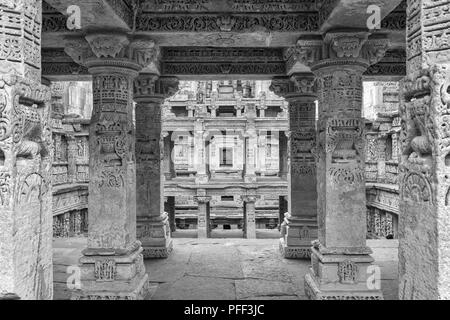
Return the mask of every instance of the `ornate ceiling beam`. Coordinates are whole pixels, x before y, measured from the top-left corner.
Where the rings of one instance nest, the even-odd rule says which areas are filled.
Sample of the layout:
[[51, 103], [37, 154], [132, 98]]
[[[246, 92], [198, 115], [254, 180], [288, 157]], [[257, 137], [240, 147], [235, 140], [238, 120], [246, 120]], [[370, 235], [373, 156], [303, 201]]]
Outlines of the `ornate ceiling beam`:
[[384, 57], [380, 62], [369, 67], [364, 74], [364, 80], [368, 81], [372, 80], [377, 81], [390, 81], [399, 80], [406, 76], [406, 51], [403, 49], [392, 49], [394, 50], [387, 51]]
[[[84, 31], [89, 31], [93, 29], [118, 30], [129, 31], [133, 29], [134, 22], [135, 0], [98, 0], [84, 1], [62, 0], [46, 0], [45, 8], [50, 10], [44, 11], [44, 24], [48, 27], [43, 31], [54, 32], [68, 31], [66, 26], [67, 18], [67, 10], [71, 5], [76, 5], [80, 8], [81, 18], [81, 26]], [[56, 12], [50, 12], [53, 7]]]
[[79, 81], [91, 79], [87, 68], [79, 64], [75, 63], [71, 57], [66, 54], [63, 48], [57, 48], [55, 49], [46, 49], [42, 50], [42, 76], [52, 81]]
[[284, 60], [283, 49], [279, 48], [238, 48], [234, 47], [226, 48], [198, 47], [166, 47], [161, 50], [162, 55], [161, 70], [161, 74], [166, 75], [175, 75], [184, 79], [188, 78], [209, 77], [219, 77], [246, 76], [246, 78], [269, 78], [278, 75], [285, 75], [286, 69], [286, 64]]

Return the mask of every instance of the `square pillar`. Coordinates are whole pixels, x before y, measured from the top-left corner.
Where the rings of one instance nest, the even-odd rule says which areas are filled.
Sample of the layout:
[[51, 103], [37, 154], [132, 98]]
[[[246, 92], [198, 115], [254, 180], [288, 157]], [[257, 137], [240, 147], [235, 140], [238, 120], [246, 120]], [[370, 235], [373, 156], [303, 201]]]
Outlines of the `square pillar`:
[[173, 249], [169, 219], [168, 213], [164, 212], [164, 175], [164, 156], [172, 156], [164, 152], [164, 136], [161, 131], [161, 106], [165, 98], [175, 93], [178, 87], [178, 82], [176, 78], [162, 77], [152, 74], [142, 74], [134, 81], [134, 99], [137, 103], [136, 108], [136, 155], [137, 177], [136, 181], [137, 221], [137, 237], [142, 242], [144, 258], [167, 258]]
[[199, 189], [196, 196], [194, 198], [198, 205], [198, 221], [197, 225], [198, 231], [198, 238], [203, 239], [210, 238], [210, 234], [211, 230], [210, 225], [210, 205], [211, 197], [206, 195], [206, 190]]
[[250, 194], [248, 195], [241, 196], [244, 203], [244, 238], [249, 239], [256, 239], [256, 202], [258, 197], [255, 195]]
[[145, 271], [142, 246], [136, 235], [136, 190], [135, 129], [133, 121], [133, 85], [139, 71], [151, 62], [146, 58], [154, 56], [154, 44], [135, 39], [123, 34], [93, 34], [86, 35], [84, 39], [71, 39], [66, 45], [66, 52], [79, 62], [85, 65], [93, 77], [93, 110], [89, 132], [89, 170], [90, 175], [89, 188], [89, 216], [88, 245], [80, 259], [81, 279], [81, 288], [73, 292], [72, 300], [144, 300], [149, 292], [148, 276]]
[[53, 149], [51, 129], [51, 89], [41, 84], [41, 46], [42, 0], [0, 1], [0, 267], [0, 299], [49, 300], [53, 299], [52, 230], [52, 193], [51, 178]]
[[310, 67], [316, 78], [318, 88], [319, 106], [319, 120], [317, 128], [317, 142], [314, 151], [317, 161], [317, 183], [318, 241], [313, 243], [310, 272], [305, 276], [305, 292], [309, 298], [319, 300], [377, 300], [383, 298], [381, 291], [381, 279], [371, 280], [373, 273], [371, 249], [366, 246], [367, 223], [366, 217], [365, 166], [365, 137], [364, 133], [365, 123], [362, 117], [362, 75], [370, 65], [378, 62], [384, 55], [389, 45], [389, 41], [379, 35], [369, 37], [368, 33], [351, 30], [331, 30], [322, 37], [305, 39], [301, 38], [292, 52], [294, 57]]
[[407, 2], [407, 75], [402, 84], [402, 93], [400, 110], [402, 121], [400, 164], [399, 176], [400, 186], [399, 241], [399, 298], [405, 300], [450, 300], [450, 239], [449, 235], [450, 217], [450, 64], [450, 46], [448, 30], [449, 20], [449, 2], [417, 0]]
[[194, 154], [194, 162], [196, 165], [196, 184], [206, 184], [209, 179], [207, 171], [207, 160], [208, 156], [204, 138], [205, 132], [203, 126], [204, 121], [201, 119], [197, 119], [194, 124], [194, 150], [197, 150]]
[[290, 133], [288, 139], [288, 156], [289, 171], [288, 180], [289, 184], [288, 211], [284, 218], [282, 238], [280, 240], [280, 251], [284, 258], [311, 259], [311, 243], [318, 238], [317, 215], [316, 163], [312, 152], [316, 145], [316, 106], [315, 101], [317, 97], [313, 73], [300, 73], [287, 77], [273, 78], [271, 89], [277, 94], [285, 97], [289, 104], [289, 119]]

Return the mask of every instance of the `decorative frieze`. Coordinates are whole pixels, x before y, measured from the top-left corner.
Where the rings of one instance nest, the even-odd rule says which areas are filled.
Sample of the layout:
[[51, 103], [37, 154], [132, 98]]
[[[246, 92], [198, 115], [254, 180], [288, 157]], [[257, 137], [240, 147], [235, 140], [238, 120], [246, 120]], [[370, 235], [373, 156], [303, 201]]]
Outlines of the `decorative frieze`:
[[136, 30], [142, 32], [248, 32], [254, 30], [263, 30], [267, 32], [287, 32], [318, 31], [318, 14], [315, 12], [302, 12], [295, 14], [281, 14], [277, 13], [257, 14], [251, 13], [243, 15], [233, 14], [229, 15], [215, 14], [193, 14], [189, 15], [183, 14], [157, 14], [144, 12], [137, 17]]

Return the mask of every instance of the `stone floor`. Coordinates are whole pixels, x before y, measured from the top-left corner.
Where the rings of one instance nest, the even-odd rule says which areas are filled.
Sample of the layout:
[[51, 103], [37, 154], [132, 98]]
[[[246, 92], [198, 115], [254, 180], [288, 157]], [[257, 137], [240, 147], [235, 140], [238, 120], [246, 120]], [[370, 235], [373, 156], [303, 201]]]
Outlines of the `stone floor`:
[[[274, 300], [278, 299], [289, 300], [302, 300], [306, 299], [304, 292], [304, 278], [309, 266], [308, 261], [282, 259], [278, 251], [278, 239], [259, 239], [255, 240], [237, 239], [211, 239], [175, 238], [174, 243], [174, 251], [168, 259], [146, 261], [146, 266], [152, 286], [152, 300], [244, 300], [248, 299], [263, 300]], [[68, 299], [71, 295], [66, 285], [66, 280], [68, 276], [66, 272], [68, 266], [76, 265], [87, 240], [83, 237], [73, 239], [55, 239], [54, 244], [54, 269], [55, 299]], [[398, 241], [393, 240], [387, 241], [369, 240], [368, 244], [374, 251], [374, 257], [382, 272], [382, 288], [385, 299], [397, 299], [397, 259], [397, 251]]]

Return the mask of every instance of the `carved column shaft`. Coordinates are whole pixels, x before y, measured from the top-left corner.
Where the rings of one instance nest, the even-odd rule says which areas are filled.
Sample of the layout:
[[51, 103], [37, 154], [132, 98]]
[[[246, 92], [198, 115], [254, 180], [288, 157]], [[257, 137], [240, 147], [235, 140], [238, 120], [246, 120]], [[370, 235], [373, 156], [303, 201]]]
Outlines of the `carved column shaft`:
[[0, 299], [11, 297], [27, 300], [51, 300], [53, 296], [52, 239], [52, 199], [51, 176], [53, 150], [50, 119], [51, 111], [51, 92], [49, 88], [41, 84], [41, 47], [42, 1], [38, 0], [0, 1], [0, 189]]
[[168, 215], [164, 210], [163, 194], [164, 190], [163, 175], [164, 155], [171, 156], [164, 153], [163, 136], [161, 130], [161, 106], [165, 99], [176, 92], [179, 82], [173, 78], [159, 78], [153, 74], [141, 74], [134, 83], [135, 93], [134, 98], [137, 103], [136, 108], [136, 155], [137, 177], [136, 181], [137, 201], [137, 232], [138, 238], [142, 243], [144, 249], [143, 253], [145, 258], [166, 258], [172, 250], [172, 242]]
[[204, 137], [205, 132], [203, 126], [203, 120], [197, 119], [194, 125], [194, 151], [195, 149], [194, 158], [194, 162], [196, 165], [196, 184], [203, 184], [208, 182], [208, 175], [206, 166], [207, 164], [207, 158], [208, 156], [206, 150], [205, 138]]
[[257, 196], [255, 195], [246, 195], [241, 197], [244, 203], [245, 209], [244, 207], [245, 212], [244, 219], [245, 219], [244, 224], [244, 238], [249, 239], [256, 239], [256, 206]]
[[77, 141], [75, 137], [69, 137], [67, 142], [68, 142], [67, 152], [68, 170], [68, 177], [69, 183], [75, 183], [77, 179], [77, 158], [78, 148]]
[[381, 59], [388, 48], [388, 41], [378, 35], [369, 39], [368, 33], [342, 30], [338, 32], [330, 31], [320, 39], [303, 38], [299, 40], [294, 54], [301, 62], [310, 66], [317, 79], [319, 102], [319, 116], [316, 155], [317, 159], [317, 188], [318, 198], [317, 202], [319, 237], [312, 250], [312, 267], [305, 279], [305, 289], [308, 296], [314, 299], [382, 299], [380, 288], [367, 286], [367, 269], [373, 261], [370, 249], [366, 247], [366, 230], [367, 226], [366, 215], [365, 172], [365, 151], [364, 121], [361, 116], [362, 110], [362, 75], [368, 67]]
[[294, 74], [293, 76], [273, 79], [271, 88], [278, 94], [284, 96], [289, 104], [289, 119], [290, 133], [288, 147], [290, 175], [288, 179], [290, 193], [288, 198], [289, 214], [285, 219], [286, 233], [280, 241], [280, 250], [285, 258], [310, 258], [311, 246], [312, 241], [317, 240], [317, 208], [316, 167], [315, 159], [312, 152], [316, 144], [316, 106], [315, 102], [317, 98], [314, 77], [310, 72], [306, 74]]
[[148, 279], [143, 262], [142, 247], [136, 236], [136, 172], [135, 149], [135, 130], [133, 120], [133, 85], [139, 71], [155, 59], [155, 50], [153, 42], [133, 39], [123, 34], [94, 34], [87, 34], [84, 39], [69, 39], [66, 45], [66, 52], [78, 62], [86, 66], [93, 78], [93, 109], [89, 133], [90, 169], [89, 196], [89, 217], [88, 248], [83, 251], [83, 256], [80, 260], [81, 268], [81, 289], [73, 293], [72, 299], [144, 299], [148, 292]]
[[417, 299], [421, 300], [450, 299], [450, 283], [448, 279], [450, 272], [449, 252], [450, 244], [449, 232], [450, 216], [450, 48], [448, 31], [449, 15], [447, 2], [417, 0], [408, 2], [407, 13], [407, 76], [403, 83], [403, 95], [401, 105], [402, 131], [400, 137], [401, 152], [400, 171], [399, 258], [399, 275], [400, 279], [399, 294], [400, 299]]
[[206, 195], [206, 191], [201, 189], [200, 188], [197, 192], [198, 195], [193, 198], [198, 203], [198, 220], [197, 224], [198, 234], [198, 238], [203, 239], [210, 238], [210, 234], [211, 230], [210, 225], [210, 219], [209, 214], [211, 197]]

